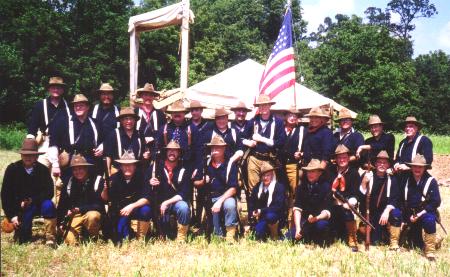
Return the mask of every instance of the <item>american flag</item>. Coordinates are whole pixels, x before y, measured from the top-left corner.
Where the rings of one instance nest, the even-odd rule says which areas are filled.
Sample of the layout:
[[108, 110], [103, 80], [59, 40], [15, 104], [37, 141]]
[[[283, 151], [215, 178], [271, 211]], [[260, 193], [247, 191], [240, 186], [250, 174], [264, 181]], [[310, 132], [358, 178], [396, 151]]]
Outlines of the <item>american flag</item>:
[[291, 18], [292, 16], [290, 7], [288, 8], [285, 15], [282, 26], [280, 29], [278, 37], [270, 55], [260, 81], [259, 88], [260, 94], [266, 94], [272, 99], [280, 93], [284, 91], [292, 91], [294, 94], [295, 79], [294, 48], [293, 50], [292, 37]]

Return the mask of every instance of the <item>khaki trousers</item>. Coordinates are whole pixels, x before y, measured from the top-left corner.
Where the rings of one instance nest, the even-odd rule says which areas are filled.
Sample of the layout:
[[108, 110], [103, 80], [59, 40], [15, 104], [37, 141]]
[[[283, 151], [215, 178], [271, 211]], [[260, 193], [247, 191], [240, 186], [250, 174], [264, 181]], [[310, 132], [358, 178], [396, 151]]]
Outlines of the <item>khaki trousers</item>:
[[54, 195], [52, 200], [56, 207], [58, 205], [61, 192], [61, 191], [63, 184], [60, 177], [54, 177], [51, 173], [52, 169], [52, 165], [50, 161], [48, 156], [49, 140], [49, 136], [45, 136], [44, 135], [42, 144], [39, 146], [38, 151], [40, 152], [44, 152], [44, 154], [38, 156], [38, 160], [36, 160], [46, 166], [49, 170], [53, 181], [54, 187]]
[[297, 165], [295, 164], [287, 164], [285, 167], [288, 180], [289, 190], [287, 191], [288, 195], [287, 199], [288, 201], [288, 221], [289, 223], [293, 222], [293, 212], [292, 210], [294, 205], [295, 197], [295, 192], [297, 187], [301, 181], [302, 173], [303, 172], [299, 169], [298, 179], [297, 176]]
[[89, 211], [84, 214], [76, 214], [73, 218], [70, 228], [65, 241], [69, 245], [76, 245], [79, 241], [79, 237], [83, 227], [85, 227], [89, 234], [89, 236], [93, 237], [98, 236], [100, 227], [101, 216], [100, 212], [96, 211]]
[[247, 169], [248, 175], [248, 182], [250, 189], [250, 191], [259, 183], [261, 178], [260, 177], [261, 167], [264, 161], [260, 160], [253, 156], [249, 156], [248, 161]]

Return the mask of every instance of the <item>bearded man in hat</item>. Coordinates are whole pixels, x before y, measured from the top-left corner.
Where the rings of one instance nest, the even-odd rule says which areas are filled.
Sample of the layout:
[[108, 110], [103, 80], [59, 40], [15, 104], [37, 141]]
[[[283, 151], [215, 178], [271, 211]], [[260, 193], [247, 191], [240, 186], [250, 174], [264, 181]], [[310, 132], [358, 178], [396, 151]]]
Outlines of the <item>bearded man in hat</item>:
[[[366, 139], [363, 145], [359, 146], [356, 152], [356, 156], [358, 157], [363, 165], [363, 168], [367, 169], [371, 167], [371, 163], [376, 159], [376, 157], [380, 151], [384, 150], [388, 153], [389, 157], [394, 157], [395, 139], [394, 135], [390, 134], [384, 132], [384, 124], [378, 115], [370, 115], [368, 123], [372, 137]], [[363, 151], [367, 153], [367, 156], [362, 156]]]
[[325, 170], [329, 162], [334, 149], [334, 140], [332, 131], [328, 128], [327, 123], [330, 118], [329, 114], [327, 113], [319, 107], [316, 107], [311, 109], [309, 113], [305, 116], [310, 120], [307, 133], [306, 133], [303, 144], [304, 150], [302, 156], [304, 164], [308, 164], [312, 159], [317, 159], [321, 161], [321, 167]]
[[329, 183], [322, 175], [324, 170], [320, 160], [312, 159], [307, 166], [302, 168], [305, 172], [301, 185], [297, 187], [294, 206], [294, 217], [295, 227], [289, 231], [288, 237], [297, 240], [304, 239], [305, 242], [313, 242], [320, 245], [327, 245], [331, 242], [329, 233], [330, 229], [329, 223], [331, 206], [331, 187]]
[[[65, 181], [63, 187], [59, 204], [57, 209], [58, 215], [58, 222], [61, 229], [68, 233], [64, 239], [66, 244], [71, 245], [78, 245], [80, 238], [83, 228], [89, 233], [89, 238], [94, 240], [98, 238], [101, 225], [102, 214], [105, 214], [104, 205], [101, 195], [104, 186], [104, 182], [101, 176], [89, 172], [89, 167], [94, 165], [87, 162], [82, 155], [77, 154], [72, 157], [70, 165], [72, 172], [72, 177]], [[62, 226], [66, 216], [72, 219], [68, 221], [68, 226]]]
[[161, 161], [156, 161], [157, 164], [153, 164], [152, 171], [149, 182], [151, 186], [155, 187], [158, 191], [160, 206], [161, 221], [164, 234], [172, 238], [173, 232], [170, 227], [170, 214], [175, 215], [178, 222], [176, 237], [177, 242], [184, 242], [186, 241], [190, 218], [190, 209], [188, 204], [192, 194], [191, 177], [188, 171], [182, 165], [180, 160], [182, 152], [179, 142], [171, 141], [165, 148], [165, 159]]
[[137, 122], [136, 128], [145, 139], [145, 143], [148, 144], [155, 140], [158, 132], [166, 122], [166, 118], [163, 112], [157, 109], [153, 105], [153, 101], [160, 95], [154, 88], [152, 84], [146, 83], [143, 88], [136, 89], [136, 95], [138, 98], [142, 98], [143, 102], [139, 108], [135, 108], [135, 113], [138, 115], [139, 119]]
[[[335, 154], [336, 165], [331, 168], [332, 192], [338, 192], [346, 199], [347, 199], [350, 205], [356, 206], [357, 202], [359, 184], [361, 184], [361, 178], [356, 168], [350, 166], [350, 150], [345, 145], [341, 144], [336, 147]], [[335, 198], [333, 193], [333, 203], [331, 211], [331, 228], [335, 231], [338, 238], [344, 241], [346, 240], [353, 253], [358, 251], [356, 232], [357, 228], [355, 217], [347, 203], [344, 203]]]
[[271, 100], [269, 96], [265, 95], [260, 95], [254, 105], [258, 109], [258, 113], [251, 121], [251, 139], [244, 139], [242, 144], [253, 149], [248, 160], [248, 164], [247, 168], [248, 174], [248, 183], [251, 190], [256, 186], [260, 179], [261, 169], [263, 162], [277, 162], [277, 157], [279, 149], [281, 149], [285, 142], [286, 137], [283, 120], [280, 119], [271, 114], [270, 108], [275, 102]]
[[285, 171], [281, 171], [287, 175], [284, 176], [285, 182], [289, 185], [288, 196], [288, 222], [293, 224], [292, 210], [294, 202], [296, 189], [302, 177], [300, 172], [301, 162], [301, 155], [303, 151], [303, 140], [308, 129], [303, 126], [298, 126], [298, 122], [299, 110], [295, 106], [291, 106], [289, 110], [286, 111], [285, 116], [285, 129], [286, 139], [283, 147], [280, 153], [280, 159]]
[[[401, 210], [399, 209], [401, 196], [400, 193], [400, 188], [396, 177], [387, 173], [390, 166], [390, 158], [386, 151], [382, 150], [377, 156], [374, 170], [364, 173], [362, 177], [362, 181], [359, 190], [359, 201], [361, 204], [360, 208], [363, 214], [367, 214], [367, 209], [369, 209], [370, 221], [376, 229], [372, 230], [370, 239], [372, 245], [382, 242], [383, 237], [389, 237], [390, 250], [399, 250], [399, 245], [400, 229], [402, 217]], [[365, 206], [368, 200], [369, 206]], [[387, 233], [389, 229], [389, 236]]]
[[262, 164], [261, 173], [261, 181], [259, 185], [254, 187], [248, 203], [248, 210], [249, 216], [257, 220], [254, 227], [255, 231], [256, 240], [265, 240], [269, 234], [272, 240], [278, 240], [279, 234], [279, 221], [283, 218], [285, 210], [285, 186], [276, 180], [274, 167], [266, 162]]
[[436, 235], [436, 224], [438, 216], [438, 208], [441, 203], [441, 199], [437, 181], [426, 171], [432, 167], [427, 163], [426, 159], [423, 155], [418, 154], [407, 164], [411, 169], [406, 179], [406, 184], [404, 184], [404, 189], [403, 196], [405, 204], [404, 218], [409, 227], [409, 231], [407, 235], [407, 239], [412, 246], [419, 247], [423, 247], [425, 256], [431, 261], [435, 261], [436, 244], [439, 244]]
[[[416, 154], [420, 154], [424, 156], [426, 160], [427, 164], [432, 164], [433, 158], [433, 146], [431, 140], [427, 136], [420, 134], [421, 123], [413, 116], [408, 116], [404, 122], [404, 130], [406, 138], [401, 141], [396, 155], [396, 160], [394, 166], [394, 170], [399, 173], [409, 171], [410, 167], [406, 163], [410, 163]], [[405, 179], [403, 175], [402, 180]]]
[[131, 107], [123, 107], [117, 119], [120, 123], [120, 127], [115, 129], [104, 142], [104, 155], [106, 155], [108, 171], [110, 175], [118, 171], [119, 167], [119, 164], [113, 161], [119, 159], [126, 151], [131, 151], [139, 160], [143, 158], [145, 147], [144, 140], [136, 129], [136, 123], [139, 118]]
[[46, 244], [54, 246], [55, 242], [56, 228], [56, 212], [55, 207], [51, 199], [53, 196], [53, 182], [47, 167], [37, 161], [39, 155], [44, 154], [38, 151], [38, 147], [37, 142], [33, 139], [25, 139], [19, 152], [21, 155], [21, 160], [8, 165], [4, 174], [1, 192], [1, 197], [2, 207], [7, 220], [12, 224], [15, 231], [14, 238], [20, 243], [24, 243], [31, 240], [32, 230], [32, 220], [34, 216], [39, 215], [44, 216]]
[[[75, 153], [80, 154], [90, 163], [94, 165], [91, 170], [96, 174], [100, 174], [102, 166], [103, 144], [103, 137], [97, 124], [89, 115], [89, 100], [82, 94], [77, 94], [72, 102], [74, 111], [74, 115], [69, 120], [60, 120], [53, 127], [53, 134], [50, 138], [49, 156], [52, 163], [52, 174], [55, 176], [61, 176], [61, 168], [65, 167], [70, 159]], [[64, 170], [63, 175], [71, 175], [70, 170]], [[63, 162], [63, 156], [66, 156], [66, 162]]]
[[[120, 164], [120, 170], [111, 176], [111, 183], [110, 188], [105, 187], [101, 195], [103, 200], [111, 202], [111, 215], [116, 223], [115, 227], [119, 241], [130, 237], [131, 233], [136, 235], [137, 239], [144, 240], [147, 234], [150, 224], [151, 214], [150, 200], [151, 189], [149, 184], [145, 180], [145, 176], [138, 164], [139, 161], [135, 159], [133, 152], [127, 150], [116, 162]], [[133, 220], [137, 220], [137, 225], [131, 224]]]
[[203, 191], [203, 195], [209, 194], [207, 198], [211, 199], [212, 205], [211, 209], [214, 232], [217, 236], [223, 236], [222, 222], [223, 220], [226, 230], [226, 242], [234, 242], [236, 233], [236, 228], [238, 221], [237, 208], [235, 196], [238, 189], [237, 170], [236, 164], [225, 158], [225, 153], [227, 144], [221, 136], [214, 136], [208, 144], [211, 150], [211, 159], [207, 160], [206, 173], [202, 170], [198, 170], [195, 178], [194, 184], [198, 189]]
[[[52, 127], [56, 122], [65, 121], [71, 116], [70, 108], [63, 96], [65, 90], [67, 86], [64, 82], [63, 78], [59, 77], [51, 77], [47, 86], [47, 90], [49, 94], [48, 97], [37, 102], [33, 108], [28, 124], [28, 133], [27, 138], [35, 138], [40, 146], [41, 146], [40, 151], [45, 152], [47, 151], [49, 140], [49, 136], [54, 134], [52, 132]], [[51, 164], [46, 153], [38, 158], [40, 162], [50, 168]]]
[[191, 100], [190, 105], [188, 109], [191, 114], [191, 119], [187, 121], [191, 127], [195, 126], [198, 130], [198, 131], [201, 135], [205, 130], [209, 128], [210, 125], [208, 121], [203, 118], [202, 115], [203, 111], [206, 107], [202, 105], [199, 101], [195, 100]]
[[344, 108], [345, 109], [340, 110], [338, 117], [339, 123], [339, 128], [334, 134], [335, 144], [336, 146], [341, 144], [346, 146], [350, 151], [350, 165], [356, 168], [359, 166], [356, 162], [357, 158], [356, 153], [359, 147], [364, 144], [364, 138], [362, 134], [354, 129], [353, 124], [354, 119], [351, 114], [351, 113], [348, 109]]
[[103, 133], [103, 137], [106, 138], [117, 128], [121, 125], [118, 123], [117, 118], [119, 115], [119, 109], [114, 103], [114, 93], [115, 91], [112, 86], [108, 83], [102, 83], [100, 87], [97, 91], [99, 95], [99, 103], [95, 105], [90, 112], [90, 116], [96, 121], [100, 129]]

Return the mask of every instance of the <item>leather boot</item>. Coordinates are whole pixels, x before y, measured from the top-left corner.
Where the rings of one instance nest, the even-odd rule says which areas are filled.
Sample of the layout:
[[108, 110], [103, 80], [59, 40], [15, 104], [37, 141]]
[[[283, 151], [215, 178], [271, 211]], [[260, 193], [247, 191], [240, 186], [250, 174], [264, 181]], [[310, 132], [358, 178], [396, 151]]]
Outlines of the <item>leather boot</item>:
[[236, 230], [236, 226], [227, 226], [226, 229], [226, 242], [230, 243], [234, 243], [235, 241]]
[[268, 224], [269, 231], [271, 240], [277, 241], [279, 238], [278, 226], [278, 222], [273, 224]]
[[177, 234], [176, 241], [181, 243], [186, 242], [187, 234], [189, 226], [190, 225], [183, 225], [179, 223], [177, 225]]
[[52, 218], [50, 219], [44, 219], [45, 229], [45, 237], [46, 241], [45, 244], [51, 247], [55, 247], [56, 245], [56, 227], [57, 223], [56, 222], [56, 218]]
[[400, 227], [396, 227], [391, 225], [389, 230], [390, 234], [390, 245], [389, 249], [392, 250], [396, 251], [399, 250], [399, 241], [400, 237], [401, 229]]
[[136, 238], [139, 240], [144, 240], [146, 236], [150, 225], [149, 221], [138, 221], [137, 223], [137, 227]]
[[436, 241], [436, 233], [430, 234], [423, 232], [424, 248], [424, 253], [427, 259], [431, 261], [435, 261]]
[[357, 229], [356, 221], [350, 221], [345, 223], [348, 235], [348, 244], [352, 251], [353, 252], [358, 252], [358, 248], [357, 239], [356, 235]]
[[442, 245], [442, 241], [444, 240], [444, 236], [443, 238], [441, 235], [436, 233], [436, 250], [440, 249]]

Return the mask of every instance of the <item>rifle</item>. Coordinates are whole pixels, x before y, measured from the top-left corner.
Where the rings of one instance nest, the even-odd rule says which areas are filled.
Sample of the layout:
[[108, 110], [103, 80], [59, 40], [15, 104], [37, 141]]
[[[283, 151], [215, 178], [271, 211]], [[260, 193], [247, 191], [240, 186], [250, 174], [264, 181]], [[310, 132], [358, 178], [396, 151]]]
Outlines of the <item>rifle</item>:
[[338, 200], [347, 204], [352, 212], [365, 224], [371, 228], [374, 229], [376, 228], [370, 223], [370, 221], [365, 218], [364, 217], [362, 214], [357, 211], [355, 207], [351, 205], [348, 201], [338, 190], [334, 191], [334, 195], [336, 198]]
[[[425, 207], [430, 200], [430, 195], [425, 196], [422, 192], [422, 195], [424, 199], [424, 201], [422, 201], [418, 209], [412, 208], [411, 210], [413, 211], [413, 215], [416, 216], [417, 216], [417, 210], [424, 210], [425, 208]], [[440, 214], [438, 210], [436, 208], [436, 213], [435, 220], [442, 229], [447, 236], [447, 232], [443, 224], [442, 225]]]
[[[114, 242], [118, 241], [116, 236], [117, 232], [116, 228], [117, 226], [116, 222], [117, 216], [114, 215], [113, 208], [110, 200], [109, 198], [106, 205], [107, 207], [107, 211], [102, 232], [106, 240], [109, 238]], [[108, 196], [109, 196], [109, 192], [111, 188], [111, 183], [109, 171], [108, 166], [107, 157], [103, 158], [103, 163], [105, 168], [104, 175], [105, 184], [107, 188], [108, 192]]]
[[206, 218], [206, 224], [205, 233], [208, 243], [210, 243], [211, 239], [212, 229], [213, 231], [212, 221], [213, 223], [212, 214], [212, 205], [213, 207], [211, 195], [210, 185], [206, 183], [206, 179], [208, 166], [208, 161], [210, 160], [211, 156], [209, 155], [205, 155], [204, 161], [203, 172], [203, 180], [205, 192], [204, 195], [204, 202]]
[[[366, 200], [365, 198], [366, 210], [366, 219], [369, 223], [370, 221], [370, 206], [371, 188], [369, 187], [367, 187]], [[365, 250], [368, 251], [369, 251], [370, 245], [370, 237], [371, 227], [368, 225], [366, 225], [366, 227], [365, 232], [366, 230], [365, 239]], [[369, 186], [369, 184], [366, 185]]]
[[[153, 217], [154, 222], [157, 235], [159, 238], [163, 239], [164, 237], [163, 231], [161, 227], [160, 220], [161, 220], [160, 215], [160, 208], [159, 210], [160, 205], [159, 192], [159, 188], [154, 186], [151, 186], [152, 194], [153, 198], [151, 202]], [[161, 181], [161, 177], [159, 173], [159, 168], [157, 168], [157, 167], [159, 163], [161, 151], [156, 151], [152, 171], [152, 178], [156, 178]]]
[[73, 220], [75, 214], [73, 213], [70, 214], [72, 215], [66, 215], [61, 223], [62, 228], [64, 231], [62, 238], [63, 243], [67, 237], [68, 233], [70, 230], [71, 224]]

